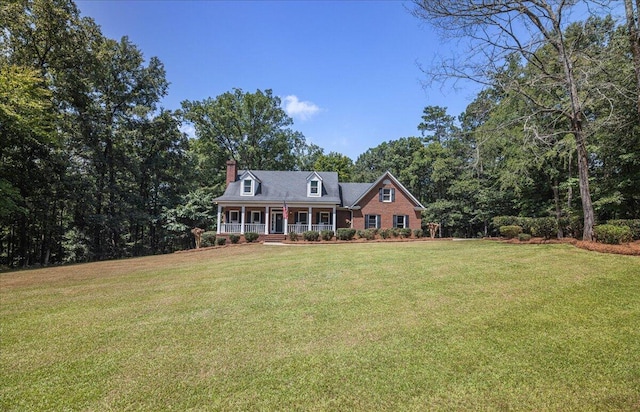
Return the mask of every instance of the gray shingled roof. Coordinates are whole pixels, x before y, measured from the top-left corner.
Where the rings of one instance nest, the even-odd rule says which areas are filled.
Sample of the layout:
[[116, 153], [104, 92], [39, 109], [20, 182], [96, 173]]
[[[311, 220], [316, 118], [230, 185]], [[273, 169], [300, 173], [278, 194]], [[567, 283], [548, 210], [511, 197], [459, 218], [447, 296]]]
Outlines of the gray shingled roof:
[[[306, 171], [252, 171], [252, 174], [261, 181], [254, 196], [240, 196], [241, 182], [237, 180], [229, 185], [222, 196], [213, 200], [217, 202], [285, 202], [294, 203], [298, 202], [311, 203], [330, 203], [341, 204], [337, 172], [316, 172], [322, 179], [323, 192], [321, 197], [307, 197], [307, 178], [314, 172]], [[238, 176], [242, 175], [245, 171], [239, 171]]]
[[340, 183], [342, 198], [342, 205], [346, 207], [353, 206], [354, 203], [372, 187], [372, 183]]

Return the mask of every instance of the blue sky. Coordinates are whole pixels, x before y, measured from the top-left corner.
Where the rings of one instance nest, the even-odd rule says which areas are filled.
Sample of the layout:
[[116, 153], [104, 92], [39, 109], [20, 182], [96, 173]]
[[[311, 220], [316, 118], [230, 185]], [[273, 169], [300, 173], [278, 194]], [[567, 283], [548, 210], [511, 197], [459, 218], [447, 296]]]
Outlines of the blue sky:
[[410, 14], [407, 8], [410, 4], [397, 1], [114, 1], [77, 0], [83, 16], [93, 17], [108, 37], [118, 39], [125, 35], [142, 50], [146, 58], [156, 56], [164, 63], [170, 85], [169, 94], [161, 104], [168, 109], [178, 109], [182, 100], [199, 100], [217, 96], [234, 88], [251, 91], [270, 89], [282, 99], [284, 108], [294, 120], [293, 128], [303, 133], [308, 141], [321, 146], [326, 152], [337, 151], [355, 160], [359, 155], [385, 141], [416, 135], [423, 108], [428, 105], [447, 106], [449, 114], [456, 116], [463, 112], [478, 91], [478, 86], [471, 84], [455, 91], [450, 84], [425, 89], [422, 84], [425, 79], [417, 64], [429, 65], [437, 54], [456, 52], [450, 44], [444, 44], [432, 30]]

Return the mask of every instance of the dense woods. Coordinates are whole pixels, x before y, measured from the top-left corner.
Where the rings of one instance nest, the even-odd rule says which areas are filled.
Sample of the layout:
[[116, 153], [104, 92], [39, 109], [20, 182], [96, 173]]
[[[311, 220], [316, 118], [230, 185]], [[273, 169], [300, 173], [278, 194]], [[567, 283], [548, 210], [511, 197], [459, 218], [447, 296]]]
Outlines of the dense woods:
[[[125, 37], [119, 40], [105, 38], [93, 20], [82, 16], [71, 0], [5, 1], [0, 9], [0, 267], [19, 267], [99, 260], [170, 252], [192, 246], [189, 230], [193, 225], [215, 230], [213, 199], [224, 191], [226, 159], [236, 158], [241, 168], [276, 170], [328, 170], [338, 172], [342, 181], [372, 181], [389, 169], [426, 207], [423, 222], [440, 222], [443, 236], [477, 237], [497, 234], [492, 222], [495, 216], [553, 217], [558, 223], [558, 235], [592, 238], [590, 226], [612, 219], [640, 219], [640, 99], [638, 11], [630, 0], [625, 2], [626, 21], [616, 21], [604, 12], [570, 24], [541, 25], [542, 34], [522, 50], [504, 47], [481, 72], [484, 88], [461, 115], [450, 114], [445, 107], [427, 105], [416, 123], [416, 136], [390, 136], [388, 141], [367, 150], [355, 160], [308, 143], [281, 107], [280, 99], [269, 89], [246, 92], [237, 88], [219, 96], [184, 102], [180, 110], [164, 110], [158, 103], [170, 91], [161, 60], [148, 57]], [[417, 2], [417, 17], [451, 23], [456, 11], [440, 9], [450, 2]], [[481, 19], [517, 18], [526, 9], [515, 7], [475, 17]], [[179, 128], [187, 122], [194, 126], [197, 137], [190, 139]], [[545, 17], [541, 10], [527, 9], [527, 18]]]

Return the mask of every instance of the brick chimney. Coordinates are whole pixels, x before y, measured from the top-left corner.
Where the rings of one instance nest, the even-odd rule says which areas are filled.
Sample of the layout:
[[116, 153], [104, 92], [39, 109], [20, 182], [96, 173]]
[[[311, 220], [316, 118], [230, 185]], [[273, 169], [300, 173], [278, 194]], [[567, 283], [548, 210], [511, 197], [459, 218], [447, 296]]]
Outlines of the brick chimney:
[[228, 160], [226, 163], [227, 168], [226, 171], [226, 186], [224, 187], [228, 187], [230, 183], [234, 182], [236, 180], [237, 176], [237, 162], [234, 160]]

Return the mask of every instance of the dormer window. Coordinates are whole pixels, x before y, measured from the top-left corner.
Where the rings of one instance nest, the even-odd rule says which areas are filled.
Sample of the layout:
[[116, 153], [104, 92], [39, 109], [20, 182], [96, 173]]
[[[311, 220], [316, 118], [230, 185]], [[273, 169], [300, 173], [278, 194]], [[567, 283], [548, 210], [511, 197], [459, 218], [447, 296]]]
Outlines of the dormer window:
[[322, 179], [318, 173], [314, 172], [308, 176], [307, 181], [307, 197], [321, 197], [322, 193]]
[[249, 179], [245, 179], [244, 181], [243, 179], [243, 185], [242, 194], [245, 195], [252, 195], [253, 193], [253, 180]]
[[260, 181], [251, 171], [245, 171], [240, 178], [240, 196], [255, 196], [259, 186]]
[[311, 180], [310, 183], [309, 194], [312, 196], [317, 196], [319, 193], [319, 182], [316, 180]]

